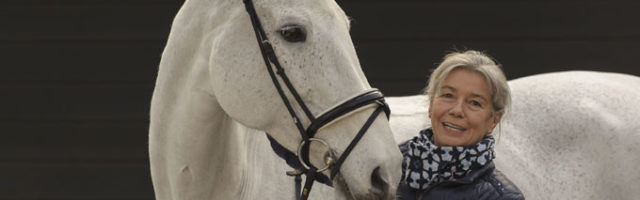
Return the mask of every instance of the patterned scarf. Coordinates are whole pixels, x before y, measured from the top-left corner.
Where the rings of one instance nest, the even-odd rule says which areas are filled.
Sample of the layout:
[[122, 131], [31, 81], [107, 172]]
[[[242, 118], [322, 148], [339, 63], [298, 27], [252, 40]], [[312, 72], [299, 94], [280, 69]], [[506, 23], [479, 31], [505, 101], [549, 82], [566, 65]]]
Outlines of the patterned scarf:
[[422, 130], [418, 136], [406, 142], [407, 151], [403, 152], [404, 159], [402, 165], [402, 180], [412, 188], [417, 189], [425, 189], [434, 184], [444, 181], [456, 180], [463, 177], [472, 171], [480, 168], [495, 158], [493, 147], [495, 143], [494, 138], [489, 134], [485, 135], [481, 141], [474, 145], [459, 147], [446, 146], [438, 147], [432, 143], [433, 135], [432, 128]]

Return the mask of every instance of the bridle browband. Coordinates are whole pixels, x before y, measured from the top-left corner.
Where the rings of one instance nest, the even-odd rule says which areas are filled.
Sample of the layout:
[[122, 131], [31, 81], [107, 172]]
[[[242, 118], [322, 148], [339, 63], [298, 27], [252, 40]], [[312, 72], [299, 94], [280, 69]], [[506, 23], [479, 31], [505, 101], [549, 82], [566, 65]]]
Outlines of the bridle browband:
[[[308, 198], [313, 182], [319, 179], [328, 180], [322, 172], [326, 170], [330, 169], [330, 181], [336, 176], [339, 171], [341, 166], [347, 157], [375, 120], [380, 112], [384, 111], [388, 119], [390, 111], [388, 106], [384, 100], [384, 96], [377, 90], [369, 90], [346, 101], [332, 108], [328, 111], [316, 118], [310, 111], [287, 77], [276, 56], [273, 47], [268, 39], [255, 10], [252, 0], [243, 0], [246, 9], [250, 17], [257, 40], [266, 66], [270, 76], [281, 98], [301, 135], [302, 139], [296, 155], [302, 167], [291, 172], [287, 172], [288, 175], [297, 176], [297, 181], [302, 173], [306, 176], [304, 188], [301, 193], [298, 188], [295, 196], [303, 200]], [[377, 104], [378, 106], [368, 119], [342, 154], [335, 162], [331, 159], [326, 161], [326, 166], [318, 169], [309, 162], [309, 147], [311, 142], [317, 142], [324, 145], [330, 149], [330, 146], [322, 140], [314, 137], [316, 132], [321, 128], [339, 117], [370, 104]], [[306, 129], [303, 126], [292, 106], [275, 74], [280, 77], [289, 91], [305, 114], [311, 123]]]

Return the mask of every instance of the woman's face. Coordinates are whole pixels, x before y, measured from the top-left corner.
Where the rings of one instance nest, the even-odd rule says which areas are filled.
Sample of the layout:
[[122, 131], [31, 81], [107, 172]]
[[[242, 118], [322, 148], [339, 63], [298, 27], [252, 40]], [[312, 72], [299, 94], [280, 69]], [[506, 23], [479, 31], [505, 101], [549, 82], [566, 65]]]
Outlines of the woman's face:
[[449, 73], [432, 98], [429, 109], [429, 115], [431, 119], [432, 127], [434, 134], [434, 143], [439, 146], [466, 146], [475, 144], [481, 140], [485, 134], [490, 133], [499, 121], [502, 113], [500, 112], [493, 113], [493, 105], [490, 97], [489, 88], [484, 77], [478, 73], [463, 69], [455, 69]]

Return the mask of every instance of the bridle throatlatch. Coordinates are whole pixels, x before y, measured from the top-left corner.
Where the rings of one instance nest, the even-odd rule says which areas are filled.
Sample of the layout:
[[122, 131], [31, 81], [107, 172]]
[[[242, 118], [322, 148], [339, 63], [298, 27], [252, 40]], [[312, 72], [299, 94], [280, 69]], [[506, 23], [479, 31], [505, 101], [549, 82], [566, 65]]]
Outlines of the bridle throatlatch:
[[[287, 172], [287, 175], [294, 176], [297, 184], [296, 191], [296, 198], [306, 200], [308, 197], [314, 181], [319, 181], [331, 186], [331, 181], [336, 176], [345, 160], [378, 116], [380, 112], [384, 111], [388, 119], [390, 112], [389, 108], [384, 100], [384, 96], [376, 89], [369, 90], [350, 99], [334, 107], [317, 117], [313, 115], [291, 83], [280, 64], [273, 48], [261, 24], [254, 7], [252, 0], [243, 0], [246, 9], [250, 17], [257, 40], [267, 69], [275, 87], [301, 135], [302, 139], [296, 153], [297, 161], [287, 160], [288, 164], [296, 167], [296, 170]], [[315, 133], [322, 127], [336, 119], [353, 111], [371, 104], [378, 105], [348, 146], [336, 161], [330, 156], [325, 159], [325, 166], [319, 168], [311, 164], [309, 160], [309, 147], [312, 142], [316, 142], [325, 146], [330, 150], [330, 145], [324, 141], [318, 138], [314, 138]], [[282, 86], [277, 78], [276, 74], [278, 75], [304, 113], [311, 123], [306, 129], [305, 129], [294, 110], [291, 103], [285, 94]], [[269, 138], [275, 151], [282, 157], [282, 154], [295, 155], [288, 151], [271, 138]], [[301, 174], [306, 176], [304, 187], [300, 192]], [[322, 172], [330, 169], [330, 177], [326, 177]], [[285, 151], [284, 153], [278, 151]]]

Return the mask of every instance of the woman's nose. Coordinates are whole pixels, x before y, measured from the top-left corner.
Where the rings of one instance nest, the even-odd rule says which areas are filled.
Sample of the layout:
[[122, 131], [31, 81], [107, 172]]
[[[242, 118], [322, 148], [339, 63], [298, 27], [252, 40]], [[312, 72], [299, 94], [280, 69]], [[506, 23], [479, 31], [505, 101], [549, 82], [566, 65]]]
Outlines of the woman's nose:
[[457, 101], [449, 111], [449, 114], [455, 117], [462, 117], [464, 116], [463, 111], [463, 102], [459, 101]]

